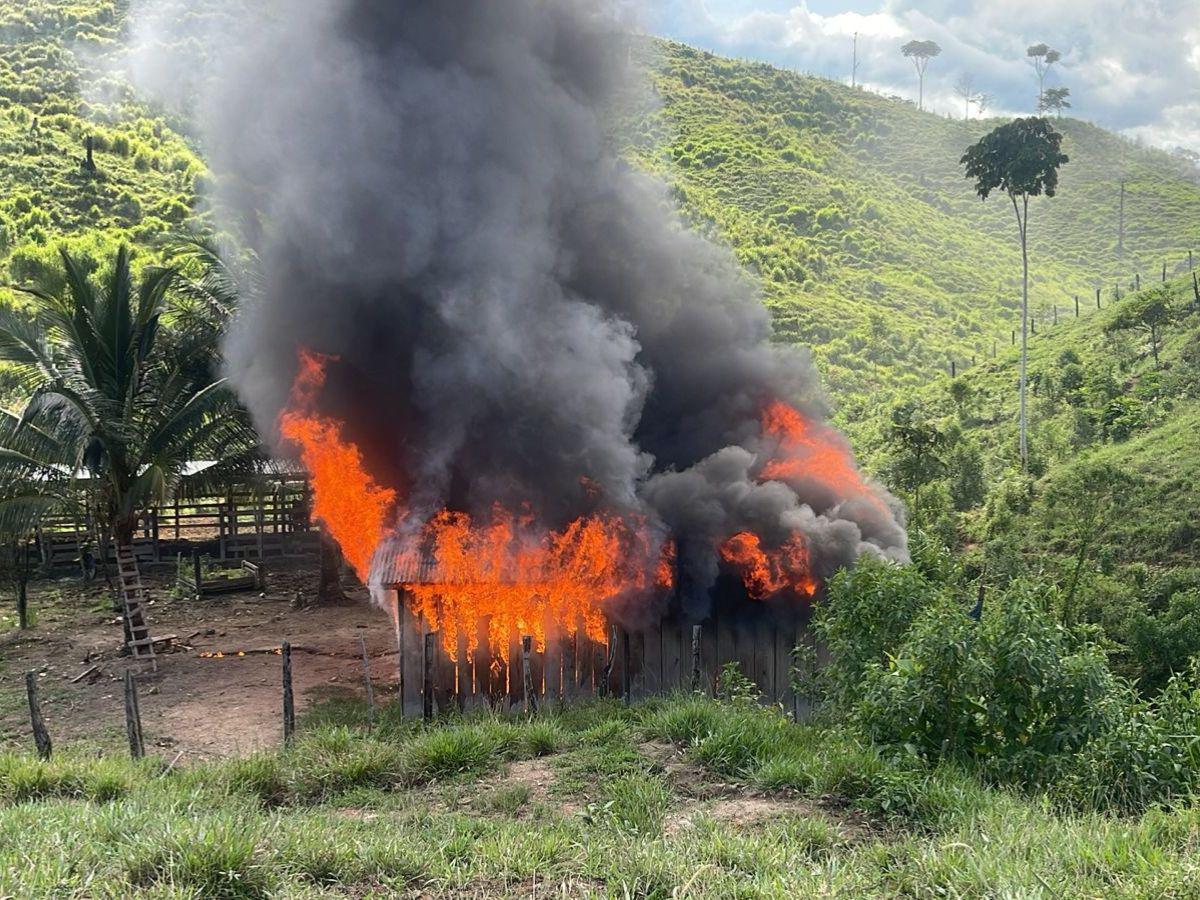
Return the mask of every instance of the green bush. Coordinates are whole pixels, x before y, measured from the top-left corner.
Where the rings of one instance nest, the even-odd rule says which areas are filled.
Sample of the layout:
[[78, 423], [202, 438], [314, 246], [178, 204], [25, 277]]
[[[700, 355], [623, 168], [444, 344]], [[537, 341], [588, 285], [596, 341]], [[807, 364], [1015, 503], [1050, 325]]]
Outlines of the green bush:
[[[830, 581], [826, 599], [815, 607], [814, 628], [829, 650], [832, 660], [825, 677], [830, 697], [842, 705], [858, 696], [864, 674], [871, 665], [885, 662], [889, 653], [900, 645], [912, 624], [921, 611], [946, 600], [946, 585], [923, 573], [920, 564], [900, 566], [881, 561], [865, 559], [852, 569], [840, 572]], [[946, 575], [941, 570], [943, 563], [932, 551], [926, 563], [938, 578]]]
[[925, 758], [965, 758], [999, 779], [1028, 785], [1053, 782], [1066, 769], [1071, 756], [1097, 737], [1106, 734], [1120, 718], [1128, 692], [1110, 672], [1103, 654], [1087, 644], [1076, 648], [1074, 639], [1048, 613], [1053, 603], [1029, 586], [1018, 584], [994, 599], [980, 624], [949, 603], [925, 611], [887, 664], [869, 666], [855, 710], [855, 719], [866, 734], [881, 743], [901, 746]]
[[1124, 716], [1101, 737], [1090, 742], [1072, 765], [1060, 788], [1060, 794], [1074, 804], [1093, 809], [1138, 813], [1152, 806], [1195, 796], [1200, 787], [1200, 664], [1195, 664], [1189, 671], [1173, 676], [1159, 695], [1150, 701], [1130, 701]]

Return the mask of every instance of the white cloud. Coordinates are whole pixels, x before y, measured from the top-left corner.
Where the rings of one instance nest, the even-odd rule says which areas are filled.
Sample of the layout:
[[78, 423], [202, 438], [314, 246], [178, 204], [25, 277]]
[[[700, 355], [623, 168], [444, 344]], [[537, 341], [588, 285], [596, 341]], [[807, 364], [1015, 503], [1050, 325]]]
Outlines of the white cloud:
[[1157, 144], [1200, 147], [1200, 11], [1195, 0], [947, 0], [878, 0], [875, 9], [858, 2], [856, 11], [816, 13], [805, 0], [786, 8], [756, 0], [725, 4], [720, 14], [702, 0], [659, 0], [648, 5], [648, 28], [725, 53], [757, 58], [846, 80], [851, 66], [851, 35], [859, 33], [859, 80], [915, 100], [918, 88], [912, 66], [899, 54], [899, 45], [911, 37], [938, 41], [944, 52], [929, 65], [926, 87], [927, 104], [936, 111], [956, 113], [960, 102], [951, 88], [961, 73], [971, 71], [980, 87], [994, 96], [994, 111], [1032, 112], [1036, 102], [1036, 82], [1024, 49], [1043, 40], [1064, 54], [1046, 82], [1071, 88], [1072, 113]]

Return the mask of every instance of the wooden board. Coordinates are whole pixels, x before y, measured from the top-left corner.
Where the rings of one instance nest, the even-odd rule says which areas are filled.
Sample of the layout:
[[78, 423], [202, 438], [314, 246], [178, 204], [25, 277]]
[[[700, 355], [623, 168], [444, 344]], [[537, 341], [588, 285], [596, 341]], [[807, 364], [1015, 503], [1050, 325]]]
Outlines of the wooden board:
[[663, 693], [663, 643], [665, 632], [663, 627], [639, 631], [638, 636], [642, 645], [641, 665], [639, 683], [639, 699], [649, 696], [656, 696]]
[[544, 658], [544, 690], [543, 697], [545, 706], [555, 706], [560, 703], [562, 696], [563, 641], [560, 635], [552, 630], [548, 630]]
[[777, 697], [775, 686], [775, 637], [776, 627], [774, 623], [765, 619], [758, 623], [753, 636], [753, 669], [749, 672], [767, 703], [774, 703]]
[[680, 623], [675, 617], [664, 621], [662, 628], [660, 642], [661, 652], [661, 692], [670, 693], [680, 689], [683, 685], [682, 679], [681, 656], [682, 643]]
[[422, 694], [424, 667], [424, 637], [425, 629], [423, 620], [413, 613], [406, 597], [401, 593], [400, 614], [402, 638], [402, 701], [405, 716], [421, 716], [423, 707]]

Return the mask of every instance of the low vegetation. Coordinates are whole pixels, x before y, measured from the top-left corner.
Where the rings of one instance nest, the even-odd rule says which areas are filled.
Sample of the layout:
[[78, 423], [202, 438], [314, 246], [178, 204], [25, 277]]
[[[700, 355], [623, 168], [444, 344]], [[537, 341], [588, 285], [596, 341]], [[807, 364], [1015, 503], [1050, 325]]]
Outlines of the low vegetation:
[[[843, 729], [794, 726], [772, 710], [696, 697], [680, 697], [629, 709], [600, 703], [528, 723], [477, 717], [424, 730], [394, 723], [368, 736], [355, 726], [317, 725], [291, 750], [165, 773], [162, 764], [64, 756], [47, 763], [0, 756], [0, 893], [17, 896], [308, 897], [418, 892], [470, 896], [567, 896], [720, 897], [1003, 895], [1177, 896], [1197, 874], [1195, 847], [1200, 823], [1193, 808], [1165, 807], [1132, 819], [1048, 805], [1047, 797], [988, 787], [957, 765], [872, 748]], [[540, 753], [550, 774], [548, 789], [516, 779], [514, 763]], [[344, 704], [326, 712], [336, 719], [358, 718], [363, 710]]]

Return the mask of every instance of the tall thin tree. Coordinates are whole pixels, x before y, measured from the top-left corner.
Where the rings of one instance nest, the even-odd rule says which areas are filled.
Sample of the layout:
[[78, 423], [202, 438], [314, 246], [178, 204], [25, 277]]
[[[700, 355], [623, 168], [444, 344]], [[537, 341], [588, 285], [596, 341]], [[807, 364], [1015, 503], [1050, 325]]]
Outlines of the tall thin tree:
[[930, 60], [940, 55], [942, 49], [936, 42], [928, 40], [912, 40], [900, 47], [902, 54], [913, 61], [918, 76], [919, 86], [919, 97], [918, 108], [923, 110], [923, 89], [925, 73]]
[[1061, 53], [1051, 48], [1045, 43], [1038, 43], [1027, 48], [1027, 57], [1034, 67], [1038, 82], [1038, 107], [1040, 112], [1045, 92], [1045, 79], [1051, 67], [1061, 59]]
[[1057, 190], [1059, 168], [1069, 160], [1061, 151], [1062, 135], [1055, 131], [1046, 118], [1030, 117], [1012, 121], [995, 129], [967, 150], [961, 160], [966, 176], [975, 180], [975, 191], [985, 201], [992, 191], [1001, 190], [1009, 196], [1017, 219], [1022, 257], [1022, 336], [1020, 374], [1020, 429], [1019, 450], [1022, 469], [1028, 468], [1027, 389], [1028, 381], [1029, 283], [1028, 232], [1030, 198], [1039, 195], [1054, 196]]

